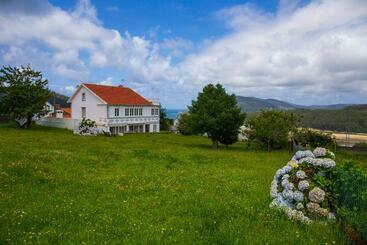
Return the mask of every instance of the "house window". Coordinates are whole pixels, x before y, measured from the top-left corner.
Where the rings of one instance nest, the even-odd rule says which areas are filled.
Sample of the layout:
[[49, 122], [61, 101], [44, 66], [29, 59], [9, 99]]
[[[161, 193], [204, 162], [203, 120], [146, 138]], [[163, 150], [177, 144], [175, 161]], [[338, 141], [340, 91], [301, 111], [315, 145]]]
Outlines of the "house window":
[[141, 116], [143, 113], [143, 108], [139, 108], [139, 115]]
[[139, 113], [139, 109], [137, 108], [135, 108], [135, 115], [136, 117]]
[[115, 117], [117, 117], [119, 116], [119, 108], [116, 108], [114, 109]]
[[151, 115], [154, 115], [154, 109], [152, 107], [151, 111]]
[[132, 108], [130, 108], [130, 116], [133, 116], [134, 114], [134, 109]]
[[84, 93], [82, 93], [82, 101], [86, 101], [86, 94]]
[[86, 107], [82, 107], [81, 110], [82, 117], [83, 119], [86, 118]]
[[129, 108], [125, 108], [125, 116], [129, 116]]
[[159, 115], [159, 110], [157, 109], [155, 109], [155, 115]]

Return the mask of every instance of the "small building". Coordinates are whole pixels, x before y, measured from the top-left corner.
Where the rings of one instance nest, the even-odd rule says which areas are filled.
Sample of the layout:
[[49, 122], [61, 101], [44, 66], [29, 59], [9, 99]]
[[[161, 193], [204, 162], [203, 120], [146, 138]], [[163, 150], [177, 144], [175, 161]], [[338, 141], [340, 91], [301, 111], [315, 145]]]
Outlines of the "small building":
[[70, 98], [67, 103], [71, 103], [71, 118], [74, 119], [82, 120], [83, 118], [95, 121], [98, 127], [108, 130], [113, 134], [144, 132], [159, 132], [159, 102], [146, 99], [131, 89], [123, 86], [110, 86], [86, 83], [82, 83]]
[[45, 115], [43, 116], [48, 117], [52, 117], [52, 116], [54, 112], [54, 108], [55, 110], [54, 106], [51, 102], [47, 101], [44, 106], [43, 109], [45, 111]]

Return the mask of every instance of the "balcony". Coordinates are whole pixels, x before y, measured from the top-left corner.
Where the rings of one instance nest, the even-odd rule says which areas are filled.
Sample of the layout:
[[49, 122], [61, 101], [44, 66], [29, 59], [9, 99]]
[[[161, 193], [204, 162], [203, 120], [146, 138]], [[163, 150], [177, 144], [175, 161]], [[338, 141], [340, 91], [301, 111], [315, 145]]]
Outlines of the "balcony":
[[159, 123], [159, 116], [140, 116], [136, 117], [127, 117], [107, 118], [99, 118], [99, 120], [97, 123], [97, 124], [105, 126], [113, 126], [122, 125], [141, 124], [155, 124]]

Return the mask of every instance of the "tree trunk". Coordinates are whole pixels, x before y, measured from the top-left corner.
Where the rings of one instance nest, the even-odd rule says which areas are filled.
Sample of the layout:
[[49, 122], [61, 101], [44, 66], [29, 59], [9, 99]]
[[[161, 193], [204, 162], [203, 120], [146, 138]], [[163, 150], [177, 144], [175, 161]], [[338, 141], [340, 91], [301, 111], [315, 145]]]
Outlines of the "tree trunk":
[[217, 139], [213, 139], [212, 137], [212, 141], [213, 147], [214, 149], [218, 149], [218, 140]]
[[31, 124], [32, 120], [32, 116], [28, 116], [27, 119], [27, 123], [25, 125], [26, 128], [29, 128]]
[[270, 151], [270, 140], [267, 140], [267, 149], [269, 153]]

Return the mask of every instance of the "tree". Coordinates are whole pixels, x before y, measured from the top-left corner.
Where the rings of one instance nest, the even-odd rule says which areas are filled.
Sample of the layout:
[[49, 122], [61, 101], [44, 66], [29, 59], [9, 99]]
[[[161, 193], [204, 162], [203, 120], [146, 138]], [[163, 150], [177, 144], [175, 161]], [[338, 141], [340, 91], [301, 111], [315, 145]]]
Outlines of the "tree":
[[178, 132], [182, 134], [183, 135], [188, 135], [192, 134], [189, 124], [189, 120], [190, 116], [187, 112], [184, 112], [179, 115], [178, 120], [177, 128]]
[[160, 118], [160, 130], [167, 131], [169, 130], [171, 125], [173, 124], [173, 120], [167, 117], [166, 110], [164, 107], [163, 109], [161, 105], [159, 106]]
[[192, 101], [192, 105], [189, 108], [189, 126], [193, 133], [200, 133], [202, 134], [206, 133], [211, 138], [214, 149], [218, 148], [218, 142], [222, 143], [226, 145], [232, 144], [237, 141], [238, 131], [240, 126], [243, 125], [246, 116], [237, 105], [235, 94], [230, 95], [226, 93], [225, 89], [219, 84], [216, 85], [210, 84], [203, 88], [203, 91], [199, 93], [196, 101]]
[[2, 96], [1, 100], [0, 113], [9, 114], [15, 119], [25, 118], [27, 120], [23, 127], [27, 128], [30, 126], [32, 118], [35, 114], [42, 112], [45, 103], [51, 94], [47, 87], [48, 83], [47, 79], [44, 79], [41, 72], [33, 70], [29, 65], [26, 67], [7, 67], [3, 66], [0, 70], [0, 84]]
[[257, 115], [251, 118], [247, 123], [248, 128], [247, 133], [249, 140], [257, 141], [266, 146], [268, 151], [269, 151], [275, 148], [280, 148], [287, 145], [289, 133], [295, 131], [299, 123], [299, 117], [295, 114], [282, 111], [267, 110], [263, 110]]
[[298, 143], [299, 144], [303, 146], [309, 145], [313, 148], [317, 147], [334, 148], [336, 144], [335, 140], [330, 133], [328, 133], [320, 132], [305, 128], [301, 128], [303, 129], [296, 130], [293, 135], [294, 138]]

